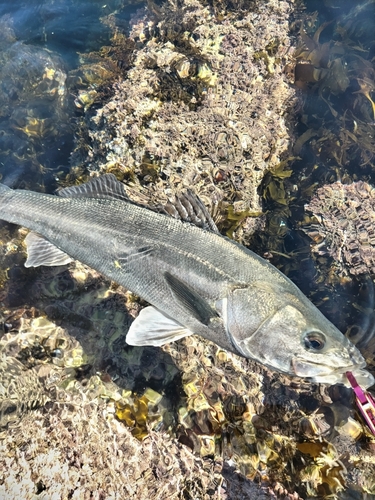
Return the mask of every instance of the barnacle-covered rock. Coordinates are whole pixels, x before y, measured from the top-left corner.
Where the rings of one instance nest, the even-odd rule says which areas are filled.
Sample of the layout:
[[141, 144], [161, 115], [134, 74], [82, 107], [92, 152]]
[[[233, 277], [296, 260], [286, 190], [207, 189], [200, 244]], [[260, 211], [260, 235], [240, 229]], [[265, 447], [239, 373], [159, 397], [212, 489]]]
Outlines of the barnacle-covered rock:
[[[194, 454], [162, 431], [154, 432], [155, 423], [160, 429], [165, 396], [148, 387], [140, 397], [134, 397], [130, 391], [124, 390], [105, 373], [84, 372], [76, 361], [72, 367], [72, 361], [77, 351], [82, 360], [82, 347], [65, 331], [43, 317], [21, 321], [21, 333], [7, 333], [1, 338], [0, 387], [0, 451], [0, 497], [9, 498], [18, 490], [25, 499], [37, 493], [42, 498], [59, 497], [85, 498], [91, 491], [99, 491], [103, 497], [126, 498], [147, 497], [161, 500], [166, 497], [184, 499], [188, 494], [203, 499], [235, 499], [240, 492], [252, 499], [276, 498], [271, 489], [257, 485], [223, 463], [220, 453], [216, 452], [215, 446], [220, 430], [227, 418], [241, 422], [244, 405], [232, 397], [226, 402], [224, 411], [217, 393], [218, 376], [222, 374], [224, 358], [219, 352], [221, 371], [216, 372], [216, 378], [208, 381], [203, 371], [185, 390], [191, 396], [189, 413], [196, 413], [195, 422], [204, 427], [192, 429], [190, 423], [184, 422], [199, 446]], [[275, 437], [260, 444], [251, 439], [249, 431], [246, 440], [258, 449], [260, 458], [254, 457], [251, 462], [256, 468], [260, 459], [267, 461], [275, 458]], [[240, 364], [229, 365], [227, 373], [228, 381], [223, 380], [223, 395], [236, 386], [246, 400], [246, 381], [235, 382], [239, 374], [234, 368]], [[54, 355], [57, 343], [64, 351], [56, 364]], [[197, 393], [197, 386], [204, 377], [207, 385]], [[109, 470], [112, 481], [107, 481]], [[182, 432], [180, 441], [184, 442]]]
[[339, 182], [319, 188], [314, 196], [306, 206], [306, 210], [312, 213], [313, 217], [302, 225], [302, 229], [312, 238], [312, 251], [317, 255], [329, 255], [334, 259], [338, 272], [344, 275], [350, 274], [357, 275], [368, 273], [372, 275], [375, 273], [375, 231], [374, 227], [375, 213], [375, 188], [366, 182], [361, 181], [350, 184], [343, 184]]
[[63, 329], [57, 326], [46, 318], [42, 317], [38, 317], [31, 320], [21, 318], [19, 332], [17, 335], [10, 333], [4, 335], [1, 339], [0, 343], [3, 354], [13, 356], [23, 362], [27, 367], [32, 367], [50, 361], [56, 366], [73, 367], [78, 367], [85, 363], [85, 357], [82, 348], [78, 342], [69, 337]]
[[306, 485], [307, 492], [309, 496], [326, 495], [332, 493], [335, 495], [345, 489], [345, 475], [347, 471], [345, 466], [341, 460], [336, 448], [332, 444], [320, 443], [300, 443], [296, 446], [303, 454], [311, 457], [314, 460], [301, 471], [301, 476], [302, 480]]
[[[165, 385], [170, 384], [177, 372], [172, 361], [159, 350], [152, 348], [132, 349], [126, 348], [125, 334], [131, 323], [132, 319], [139, 311], [141, 306], [131, 293], [103, 278], [98, 273], [75, 261], [69, 267], [41, 268], [31, 274], [22, 266], [16, 268], [5, 283], [4, 298], [7, 309], [3, 311], [12, 333], [36, 330], [49, 338], [48, 343], [43, 339], [44, 350], [52, 351], [56, 349], [56, 356], [52, 363], [74, 366], [91, 363], [100, 371], [104, 367], [108, 371], [114, 370], [126, 389], [132, 389], [142, 381], [146, 388], [146, 381], [157, 382], [163, 381]], [[34, 318], [14, 318], [13, 309], [24, 304], [25, 300], [35, 308]], [[61, 329], [79, 342], [81, 351], [62, 344], [59, 339]], [[41, 327], [53, 323], [53, 326]], [[43, 319], [46, 314], [49, 320]], [[43, 315], [38, 311], [45, 311]]]
[[2, 88], [0, 96], [1, 100], [1, 112], [3, 116], [11, 112], [14, 108], [15, 101], [25, 104], [31, 99], [43, 99], [52, 101], [56, 99], [59, 106], [64, 105], [67, 92], [65, 84], [66, 74], [63, 69], [63, 62], [58, 56], [47, 50], [17, 42], [9, 46], [7, 51], [3, 52], [1, 56], [3, 63], [1, 69]]
[[[56, 309], [46, 308], [56, 316], [59, 325], [40, 315], [36, 309], [4, 310], [3, 325], [9, 330], [1, 339], [2, 365], [0, 395], [1, 425], [6, 429], [0, 436], [1, 456], [12, 461], [12, 472], [1, 478], [0, 494], [10, 489], [17, 475], [22, 474], [21, 494], [43, 486], [47, 499], [58, 488], [66, 488], [78, 498], [91, 488], [92, 482], [109, 494], [128, 495], [130, 499], [140, 491], [153, 492], [155, 476], [159, 481], [160, 495], [168, 491], [177, 498], [183, 498], [182, 488], [177, 492], [164, 465], [168, 462], [168, 469], [189, 492], [196, 492], [197, 498], [221, 498], [236, 499], [239, 491], [247, 492], [248, 498], [300, 498], [298, 494], [287, 486], [291, 476], [300, 493], [309, 482], [309, 467], [320, 467], [318, 490], [323, 483], [326, 492], [338, 491], [351, 468], [333, 465], [349, 453], [352, 464], [364, 455], [355, 444], [356, 434], [344, 443], [344, 437], [354, 434], [353, 412], [349, 404], [332, 423], [339, 425], [340, 440], [334, 442], [338, 450], [327, 467], [329, 456], [319, 456], [328, 446], [326, 439], [331, 439], [323, 413], [324, 407], [330, 408], [332, 402], [325, 391], [309, 384], [300, 385], [253, 362], [224, 351], [214, 344], [195, 336], [167, 345], [162, 349], [148, 348], [126, 348], [115, 329], [113, 340], [108, 325], [126, 319], [116, 308], [116, 301], [108, 304], [104, 284], [81, 265], [71, 264], [70, 271], [47, 270], [35, 276], [38, 306], [53, 302], [59, 292], [64, 317], [57, 315]], [[296, 442], [307, 440], [310, 446], [315, 442], [322, 443], [318, 454], [301, 462]], [[114, 468], [111, 484], [103, 484], [96, 459], [100, 456], [103, 463], [111, 462]], [[366, 474], [357, 473], [362, 482], [367, 482], [375, 466], [369, 461]], [[120, 464], [128, 470], [127, 480], [120, 477]], [[76, 485], [77, 467], [86, 481]], [[179, 441], [179, 446], [162, 432], [167, 431]], [[51, 435], [47, 451], [44, 440], [47, 433]], [[258, 490], [253, 481], [260, 481], [264, 486]], [[184, 464], [188, 457], [192, 461], [188, 469]], [[155, 472], [149, 476], [143, 472], [155, 468]], [[164, 498], [152, 492], [152, 498]], [[53, 474], [48, 471], [53, 460]], [[66, 495], [62, 489], [57, 494]]]
[[77, 109], [81, 109], [85, 112], [96, 102], [100, 102], [106, 92], [105, 87], [110, 85], [120, 73], [120, 69], [117, 64], [108, 57], [104, 58], [95, 53], [81, 54], [82, 64], [76, 69], [69, 73], [68, 82], [69, 87], [76, 96], [74, 103]]
[[262, 487], [248, 480], [220, 460], [198, 457], [164, 433], [151, 431], [142, 442], [135, 438], [126, 427], [103, 412], [103, 404], [95, 401], [89, 402], [83, 401], [74, 405], [62, 403], [49, 405], [44, 411], [39, 409], [24, 419], [22, 427], [9, 430], [0, 443], [0, 498], [14, 498], [15, 493], [20, 492], [23, 498], [40, 498], [44, 500], [70, 497], [76, 499], [89, 498], [94, 491], [98, 498], [149, 498], [155, 500], [197, 498], [204, 500], [235, 500], [239, 498], [255, 500], [269, 500], [277, 498], [299, 500], [299, 496], [276, 496], [270, 487]]
[[[178, 436], [180, 440], [202, 456], [213, 455], [221, 455], [225, 460], [230, 460], [243, 475], [252, 480], [256, 477], [273, 480], [278, 470], [282, 482], [282, 470], [286, 468], [285, 457], [293, 455], [294, 443], [286, 436], [278, 435], [277, 430], [268, 419], [269, 415], [262, 402], [264, 395], [262, 384], [264, 377], [268, 377], [267, 371], [252, 362], [222, 350], [210, 342], [194, 337], [189, 337], [177, 343], [167, 345], [162, 348], [172, 356], [182, 373], [182, 384], [186, 397], [185, 407], [180, 408]], [[274, 432], [270, 432], [272, 426]]]
[[[224, 14], [220, 20], [215, 16], [214, 9], [195, 0], [190, 0], [179, 6], [167, 2], [160, 7], [160, 15], [146, 10], [134, 20], [129, 38], [137, 44], [133, 54], [133, 62], [126, 74], [126, 78], [114, 84], [114, 97], [87, 120], [91, 140], [88, 152], [78, 149], [73, 156], [74, 162], [87, 165], [90, 170], [115, 172], [119, 176], [150, 187], [158, 200], [172, 189], [194, 185], [202, 196], [218, 196], [234, 203], [236, 212], [261, 212], [257, 190], [266, 170], [278, 164], [288, 150], [287, 109], [293, 105], [294, 92], [284, 79], [281, 62], [287, 61], [289, 44], [287, 17], [292, 5], [287, 1], [253, 5], [247, 12]], [[154, 163], [154, 169], [145, 168], [145, 162]], [[273, 61], [271, 72], [269, 58]]]
[[1, 382], [0, 399], [0, 428], [16, 422], [29, 411], [43, 405], [52, 398], [51, 391], [61, 385], [65, 387], [76, 380], [76, 370], [85, 364], [85, 359], [82, 347], [61, 328], [41, 316], [33, 319], [21, 317], [18, 333], [8, 333], [3, 335], [0, 340], [1, 371], [0, 378]]
[[176, 498], [184, 498], [183, 492], [186, 491], [198, 498], [209, 499], [208, 491], [216, 489], [214, 481], [219, 475], [214, 473], [214, 464], [209, 462], [205, 463], [162, 433], [150, 433], [147, 439], [141, 443], [117, 420], [104, 416], [102, 402], [82, 402], [73, 406], [62, 403], [49, 406], [45, 411], [36, 411], [24, 420], [20, 429], [8, 431], [1, 444], [1, 471], [7, 470], [7, 474], [0, 473], [0, 497], [5, 498], [14, 498], [15, 491], [19, 491], [23, 498], [31, 498], [37, 493], [39, 498], [86, 498], [94, 491], [103, 498], [150, 498], [155, 499]]
[[[356, 441], [361, 438], [363, 426], [355, 419], [346, 395], [343, 401], [340, 395], [335, 395], [334, 404], [325, 389], [293, 381], [279, 374], [273, 373], [253, 362], [223, 351], [212, 343], [193, 336], [163, 347], [172, 357], [182, 373], [182, 384], [186, 397], [184, 406], [180, 407], [177, 433], [178, 439], [202, 456], [219, 454], [249, 479], [268, 482], [276, 488], [278, 483], [281, 498], [299, 498], [296, 491], [284, 489], [291, 477], [299, 494], [323, 495], [336, 494], [344, 490], [351, 481], [350, 471], [353, 463], [368, 455], [357, 446]], [[363, 482], [375, 470], [375, 461], [371, 460], [363, 471], [357, 472]]]
[[5, 427], [13, 423], [17, 423], [27, 411], [43, 405], [48, 401], [43, 387], [39, 380], [36, 371], [32, 370], [27, 370], [21, 362], [16, 359], [7, 356], [0, 350], [0, 428]]

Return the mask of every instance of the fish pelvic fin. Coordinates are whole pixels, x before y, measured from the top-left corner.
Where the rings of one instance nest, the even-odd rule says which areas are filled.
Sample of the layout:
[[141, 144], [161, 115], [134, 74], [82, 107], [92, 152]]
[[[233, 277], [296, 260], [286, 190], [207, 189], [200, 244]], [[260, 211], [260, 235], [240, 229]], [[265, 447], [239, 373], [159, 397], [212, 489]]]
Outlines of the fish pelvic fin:
[[87, 198], [114, 199], [126, 201], [130, 201], [126, 193], [124, 185], [116, 179], [116, 177], [112, 174], [105, 174], [98, 177], [94, 178], [83, 184], [82, 185], [69, 187], [57, 190], [57, 195], [61, 197], [70, 198]]
[[161, 346], [165, 344], [193, 334], [192, 332], [165, 315], [153, 306], [148, 306], [142, 310], [138, 316], [131, 325], [126, 337], [126, 341], [128, 345], [137, 346]]
[[213, 318], [219, 317], [219, 315], [216, 310], [211, 307], [204, 298], [201, 297], [196, 291], [168, 272], [164, 272], [164, 276], [165, 280], [170, 288], [175, 299], [188, 311], [190, 315], [197, 319], [201, 323], [207, 326]]
[[27, 246], [27, 252], [28, 256], [24, 267], [54, 266], [69, 264], [72, 261], [71, 257], [59, 249], [47, 240], [31, 230], [25, 238], [25, 242]]

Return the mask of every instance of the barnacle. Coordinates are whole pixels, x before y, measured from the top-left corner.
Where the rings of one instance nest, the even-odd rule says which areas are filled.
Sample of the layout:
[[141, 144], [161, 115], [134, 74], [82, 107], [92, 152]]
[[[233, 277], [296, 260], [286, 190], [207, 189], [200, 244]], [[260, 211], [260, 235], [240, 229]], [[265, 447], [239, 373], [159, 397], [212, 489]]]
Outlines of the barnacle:
[[314, 460], [300, 472], [302, 481], [306, 483], [306, 488], [309, 495], [315, 496], [318, 492], [322, 493], [335, 495], [345, 488], [345, 479], [346, 469], [336, 448], [330, 443], [300, 443], [296, 446], [301, 452], [310, 455]]
[[315, 462], [323, 468], [324, 466], [326, 474], [334, 468], [342, 466], [343, 467], [339, 459], [336, 448], [332, 444], [328, 443], [327, 448], [324, 452], [322, 450], [319, 454], [315, 459]]
[[316, 217], [313, 223], [306, 225], [302, 225], [302, 229], [313, 238], [312, 251], [317, 255], [329, 255], [334, 258], [340, 273], [356, 275], [375, 272], [375, 237], [373, 227], [373, 221], [375, 217], [375, 190], [370, 184], [360, 181], [352, 184], [343, 184], [339, 182], [319, 188], [310, 202], [306, 205], [306, 209]]
[[83, 108], [84, 111], [87, 111], [94, 103], [98, 96], [98, 92], [94, 89], [88, 91], [86, 90], [79, 90], [77, 96], [75, 100], [75, 105], [79, 108]]
[[315, 464], [313, 464], [304, 468], [301, 472], [301, 481], [306, 484], [307, 494], [311, 496], [315, 496], [317, 491], [318, 486], [322, 483], [322, 476], [321, 467]]
[[361, 485], [365, 493], [367, 493], [371, 495], [374, 495], [375, 493], [375, 482], [374, 477], [373, 475], [369, 475], [363, 479], [362, 485]]
[[50, 362], [57, 366], [72, 367], [78, 367], [84, 364], [87, 360], [79, 343], [74, 341], [67, 336], [63, 329], [56, 326], [55, 324], [43, 317], [39, 317], [31, 320], [20, 319], [19, 333], [15, 336], [12, 332], [3, 336], [0, 343], [1, 349], [4, 353], [10, 352], [26, 366], [31, 367], [41, 363]]
[[[121, 164], [132, 170], [135, 183], [150, 190], [153, 198], [158, 199], [161, 193], [194, 185], [202, 197], [221, 199], [231, 205], [240, 216], [239, 224], [226, 224], [226, 230], [245, 240], [250, 239], [251, 223], [247, 225], [246, 214], [261, 213], [260, 201], [257, 190], [265, 171], [279, 164], [288, 149], [288, 137], [284, 116], [276, 111], [292, 101], [293, 90], [284, 82], [281, 69], [276, 60], [286, 56], [288, 41], [281, 32], [284, 27], [284, 17], [280, 16], [280, 23], [273, 24], [262, 10], [255, 14], [250, 11], [243, 18], [229, 22], [224, 18], [219, 22], [209, 6], [197, 4], [178, 7], [171, 2], [155, 9], [154, 18], [148, 22], [134, 23], [129, 39], [136, 44], [140, 38], [142, 42], [133, 53], [132, 62], [126, 73], [127, 78], [115, 85], [113, 97], [84, 125], [96, 152], [88, 150], [90, 170], [105, 171]], [[263, 48], [269, 57], [276, 59], [271, 74], [264, 76], [264, 59], [255, 57]], [[247, 27], [265, 21], [267, 28], [263, 38], [256, 35]], [[88, 152], [75, 153], [79, 164]]]
[[320, 413], [320, 408], [314, 412], [310, 415], [307, 415], [302, 412], [303, 416], [298, 419], [297, 424], [300, 431], [302, 435], [311, 436], [323, 436], [327, 434], [331, 431], [331, 427], [328, 423], [325, 417], [324, 413]]

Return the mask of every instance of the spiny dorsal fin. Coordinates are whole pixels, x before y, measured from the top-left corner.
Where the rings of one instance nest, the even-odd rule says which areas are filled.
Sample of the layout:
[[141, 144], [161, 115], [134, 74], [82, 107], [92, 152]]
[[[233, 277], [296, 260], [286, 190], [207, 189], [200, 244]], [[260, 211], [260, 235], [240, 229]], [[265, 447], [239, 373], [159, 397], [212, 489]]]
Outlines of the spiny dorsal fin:
[[183, 192], [176, 194], [174, 200], [169, 201], [166, 206], [150, 207], [145, 203], [138, 203], [130, 200], [126, 192], [123, 184], [117, 180], [113, 174], [104, 174], [99, 177], [94, 178], [81, 185], [64, 188], [57, 190], [56, 194], [61, 197], [70, 198], [89, 198], [112, 199], [117, 199], [130, 202], [158, 212], [170, 215], [185, 222], [189, 222], [204, 229], [219, 233], [217, 227], [207, 209], [197, 194], [189, 189]]
[[113, 174], [105, 174], [103, 175], [92, 179], [81, 185], [61, 189], [57, 191], [57, 195], [61, 197], [72, 198], [86, 198], [117, 199], [126, 201], [130, 201], [127, 195], [123, 184], [117, 180]]
[[25, 242], [27, 246], [27, 252], [28, 256], [24, 267], [37, 267], [42, 265], [47, 266], [55, 266], [69, 264], [73, 259], [40, 235], [32, 231], [25, 237]]

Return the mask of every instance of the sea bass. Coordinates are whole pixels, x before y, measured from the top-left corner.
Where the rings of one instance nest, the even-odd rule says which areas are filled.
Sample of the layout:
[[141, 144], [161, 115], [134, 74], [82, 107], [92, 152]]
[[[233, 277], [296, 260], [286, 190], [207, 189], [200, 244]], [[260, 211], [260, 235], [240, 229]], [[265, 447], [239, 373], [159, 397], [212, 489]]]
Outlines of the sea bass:
[[126, 338], [127, 344], [159, 346], [192, 334], [197, 334], [232, 352], [261, 363], [272, 369], [291, 376], [303, 377], [313, 382], [350, 385], [344, 372], [350, 371], [362, 386], [369, 387], [374, 383], [374, 378], [365, 368], [366, 364], [361, 354], [337, 328], [327, 320], [290, 280], [268, 262], [241, 245], [212, 231], [208, 231], [130, 202], [123, 186], [112, 174], [106, 174], [80, 186], [60, 190], [57, 196], [21, 190], [14, 190], [0, 184], [0, 219], [26, 227], [31, 230], [26, 239], [28, 250], [27, 266], [67, 264], [71, 259], [79, 260], [143, 298], [151, 305], [143, 309], [131, 326]]

